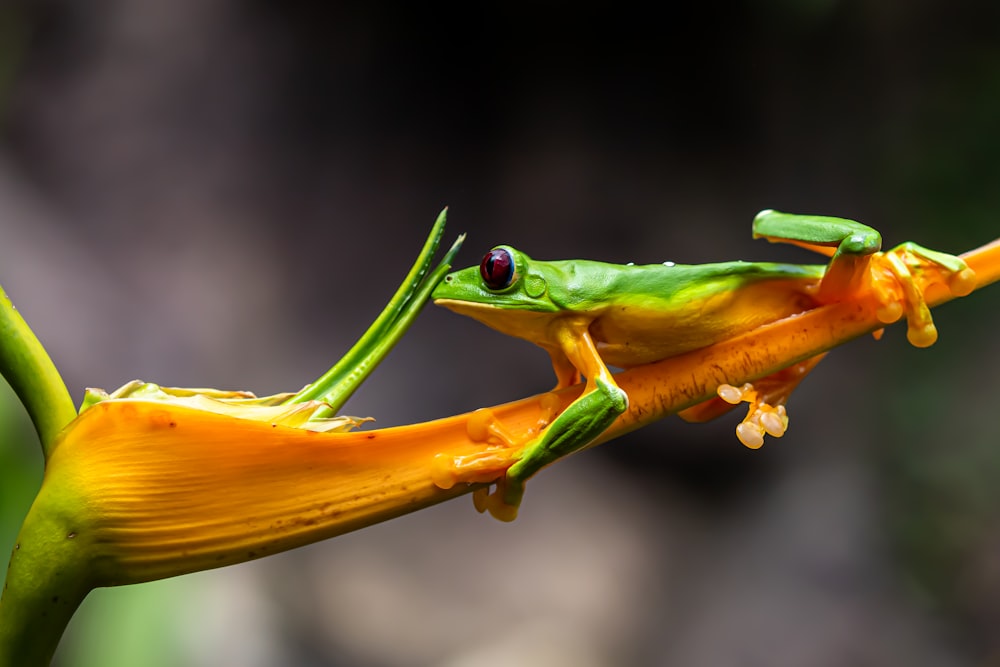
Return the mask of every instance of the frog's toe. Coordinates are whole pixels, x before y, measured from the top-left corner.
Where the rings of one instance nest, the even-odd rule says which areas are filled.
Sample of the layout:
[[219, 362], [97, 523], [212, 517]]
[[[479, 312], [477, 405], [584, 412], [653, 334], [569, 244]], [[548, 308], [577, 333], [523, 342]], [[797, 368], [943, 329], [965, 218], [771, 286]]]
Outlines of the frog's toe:
[[508, 505], [504, 503], [497, 503], [489, 508], [490, 515], [498, 520], [506, 523], [513, 522], [517, 517], [519, 507]]
[[947, 281], [948, 287], [952, 294], [958, 297], [966, 296], [976, 289], [977, 281], [977, 277], [974, 271], [966, 265], [962, 269], [952, 274]]
[[513, 438], [496, 419], [491, 410], [483, 408], [471, 414], [466, 424], [468, 437], [474, 443], [481, 444], [482, 448], [469, 454], [459, 455], [440, 453], [435, 456], [430, 467], [430, 472], [433, 483], [442, 489], [448, 489], [460, 483], [474, 484], [481, 483], [491, 483], [503, 477], [512, 464], [518, 460], [517, 454], [520, 450]]
[[931, 346], [937, 341], [938, 333], [933, 321], [927, 320], [908, 324], [907, 335], [907, 339], [914, 347], [923, 348]]
[[727, 384], [720, 385], [717, 389], [717, 393], [720, 398], [729, 404], [736, 405], [745, 400], [753, 400], [746, 398], [753, 391], [753, 384], [746, 383], [740, 387]]
[[431, 479], [436, 486], [443, 489], [449, 489], [460, 483], [485, 485], [473, 491], [472, 496], [475, 509], [481, 513], [488, 512], [494, 517], [502, 521], [509, 522], [516, 518], [521, 495], [523, 495], [523, 485], [514, 485], [507, 482], [505, 476], [507, 471], [516, 459], [514, 450], [505, 449], [485, 452], [467, 456], [455, 456], [439, 454], [434, 458], [431, 468]]
[[883, 323], [892, 323], [905, 316], [908, 324], [907, 338], [915, 347], [927, 347], [936, 342], [938, 334], [924, 297], [927, 288], [933, 284], [943, 285], [954, 296], [965, 296], [976, 287], [976, 273], [959, 257], [927, 249], [913, 243], [905, 243], [882, 254], [873, 263], [872, 288], [879, 305], [877, 316]]
[[763, 409], [759, 409], [759, 415], [758, 422], [766, 433], [774, 437], [782, 437], [787, 429], [788, 422], [787, 413], [784, 405], [780, 405], [773, 407], [766, 404], [762, 404]]
[[430, 467], [431, 481], [441, 489], [449, 489], [460, 483], [472, 484], [493, 482], [502, 477], [515, 460], [514, 449], [495, 449], [464, 456], [456, 456], [441, 454], [435, 456]]
[[467, 422], [467, 433], [471, 442], [484, 444], [484, 448], [465, 455], [440, 453], [435, 456], [430, 467], [431, 481], [440, 488], [449, 489], [461, 483], [486, 485], [473, 491], [473, 502], [478, 513], [488, 512], [500, 521], [512, 521], [516, 518], [520, 499], [523, 494], [523, 482], [510, 481], [508, 472], [514, 464], [521, 460], [522, 447], [517, 444], [511, 434], [507, 432], [488, 409], [481, 409], [471, 414]]
[[481, 513], [487, 512], [496, 519], [505, 522], [513, 522], [518, 516], [519, 502], [512, 504], [507, 499], [509, 489], [505, 481], [499, 480], [492, 491], [489, 486], [482, 487], [473, 492], [473, 500], [475, 509]]
[[460, 481], [460, 477], [457, 473], [459, 468], [454, 459], [457, 458], [439, 452], [433, 459], [430, 466], [430, 471], [431, 481], [438, 487], [442, 489], [449, 489], [455, 486]]
[[736, 404], [740, 402], [750, 403], [746, 416], [736, 429], [737, 437], [742, 444], [751, 449], [758, 449], [764, 444], [764, 436], [783, 437], [788, 427], [787, 411], [783, 404], [773, 405], [765, 402], [765, 397], [749, 382], [740, 387], [726, 384], [720, 386], [717, 391], [718, 395], [728, 403]]
[[758, 449], [763, 445], [764, 439], [764, 432], [760, 425], [748, 421], [744, 421], [739, 424], [736, 429], [737, 438], [745, 446], [751, 449]]
[[482, 513], [486, 512], [490, 506], [491, 486], [485, 486], [475, 490], [472, 495], [474, 507], [478, 513]]
[[736, 431], [738, 440], [748, 448], [757, 449], [763, 445], [765, 434], [774, 437], [782, 437], [787, 430], [788, 420], [784, 405], [772, 406], [765, 403], [758, 403], [755, 408], [752, 404], [746, 418], [737, 427]]

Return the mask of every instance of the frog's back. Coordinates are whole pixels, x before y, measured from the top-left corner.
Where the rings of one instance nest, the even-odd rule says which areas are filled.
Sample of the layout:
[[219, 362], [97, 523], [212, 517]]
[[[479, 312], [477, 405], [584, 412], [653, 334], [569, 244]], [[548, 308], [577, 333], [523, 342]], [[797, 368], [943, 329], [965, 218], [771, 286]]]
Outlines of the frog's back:
[[555, 304], [565, 311], [590, 312], [613, 306], [629, 306], [668, 310], [686, 301], [695, 301], [724, 292], [735, 291], [761, 281], [789, 281], [806, 284], [813, 284], [822, 277], [826, 266], [736, 261], [691, 265], [672, 263], [637, 265], [619, 265], [586, 260], [544, 262], [548, 267], [549, 296]]
[[628, 367], [664, 358], [702, 347], [811, 307], [814, 303], [811, 294], [826, 268], [821, 265], [800, 265], [738, 261], [697, 265], [667, 264], [647, 265], [616, 265], [578, 261], [570, 263], [552, 262], [562, 275], [559, 282], [563, 290], [550, 290], [550, 296], [564, 311], [584, 313], [592, 317], [591, 334], [607, 364]]

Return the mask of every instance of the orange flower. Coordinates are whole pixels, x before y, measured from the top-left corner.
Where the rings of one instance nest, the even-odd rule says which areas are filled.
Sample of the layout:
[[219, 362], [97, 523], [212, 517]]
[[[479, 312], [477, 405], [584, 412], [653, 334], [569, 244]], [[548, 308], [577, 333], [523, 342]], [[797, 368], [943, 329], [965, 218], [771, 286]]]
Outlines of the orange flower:
[[[235, 408], [226, 414], [190, 406], [181, 401], [122, 398], [101, 401], [86, 410], [64, 432], [50, 455], [42, 492], [73, 496], [79, 508], [65, 528], [79, 544], [87, 544], [96, 586], [132, 583], [245, 561], [326, 538], [438, 503], [476, 488], [476, 484], [441, 488], [436, 461], [441, 457], [496, 455], [498, 470], [513, 462], [514, 451], [494, 445], [481, 433], [484, 420], [499, 423], [515, 441], [530, 437], [550, 405], [562, 410], [580, 391], [576, 387], [554, 394], [546, 394], [471, 413], [413, 425], [364, 431], [322, 433], [284, 425], [270, 416], [241, 417]], [[878, 318], [879, 302], [874, 298], [818, 308], [713, 346], [617, 374], [616, 379], [630, 397], [629, 410], [598, 440], [603, 442], [713, 396], [720, 384], [758, 379], [884, 325]], [[1000, 276], [1000, 243], [964, 257], [985, 285]], [[928, 296], [933, 304], [952, 297], [946, 290], [934, 288]]]
[[[261, 411], [256, 403], [241, 406], [225, 394], [191, 398], [141, 385], [144, 390], [97, 398], [50, 445], [43, 485], [24, 525], [7, 576], [29, 584], [6, 592], [0, 610], [0, 663], [6, 656], [42, 655], [28, 645], [38, 636], [31, 624], [40, 623], [57, 637], [76, 605], [91, 588], [139, 582], [237, 563], [314, 542], [432, 505], [478, 488], [498, 478], [515, 459], [516, 449], [496, 445], [483, 425], [498, 423], [515, 442], [533, 436], [542, 418], [568, 405], [580, 393], [580, 386], [458, 416], [395, 428], [344, 432], [309, 430], [308, 420], [294, 425], [281, 416], [297, 406], [282, 405], [280, 415]], [[718, 385], [756, 380], [885, 325], [878, 317], [883, 306], [874, 296], [810, 310], [713, 346], [620, 373], [615, 379], [630, 397], [628, 410], [597, 441], [602, 442], [715, 396]], [[496, 475], [442, 488], [440, 460], [474, 456], [496, 458]], [[1000, 241], [963, 256], [983, 286], [1000, 278]], [[915, 275], [932, 306], [953, 297], [932, 275]], [[40, 581], [46, 596], [33, 595], [31, 581]]]

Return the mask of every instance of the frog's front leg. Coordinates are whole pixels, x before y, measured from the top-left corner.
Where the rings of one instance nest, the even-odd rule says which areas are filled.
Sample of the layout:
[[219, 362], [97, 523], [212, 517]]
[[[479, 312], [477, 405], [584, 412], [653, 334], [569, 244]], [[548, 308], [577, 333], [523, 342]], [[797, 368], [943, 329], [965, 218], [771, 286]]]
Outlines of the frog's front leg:
[[549, 354], [557, 381], [556, 385], [552, 391], [555, 392], [577, 384], [580, 380], [581, 373], [577, 366], [567, 356], [563, 351], [561, 347], [555, 347], [543, 346]]
[[[470, 417], [468, 428], [470, 439], [491, 444], [490, 449], [467, 456], [438, 455], [432, 473], [434, 483], [441, 488], [450, 488], [459, 483], [496, 485], [491, 493], [489, 485], [473, 491], [473, 502], [478, 512], [489, 511], [496, 519], [509, 522], [516, 518], [526, 481], [544, 466], [586, 446], [610, 425], [627, 407], [627, 396], [613, 381], [610, 385], [603, 379], [596, 379], [593, 389], [588, 389], [550, 424], [541, 434], [519, 446], [513, 436], [505, 430], [488, 408], [477, 411]], [[543, 405], [543, 410], [548, 411], [552, 406]]]
[[[550, 424], [559, 412], [561, 403], [555, 392], [577, 383], [581, 374], [559, 348], [546, 348], [550, 354], [557, 379], [557, 384], [553, 391], [542, 395], [539, 401], [540, 414], [534, 427], [528, 431], [529, 438], [520, 440], [507, 430], [490, 409], [481, 407], [470, 415], [466, 425], [467, 435], [472, 442], [486, 444], [489, 448], [469, 455], [453, 456], [438, 454], [432, 467], [432, 479], [437, 486], [448, 490], [459, 483], [497, 485], [497, 490], [491, 495], [489, 486], [480, 488], [473, 492], [473, 500], [477, 511], [483, 512], [492, 507], [491, 514], [500, 518], [511, 513], [503, 507], [506, 487], [505, 476], [507, 471], [519, 458], [522, 451], [530, 448], [530, 444], [535, 439], [531, 434], [540, 433]], [[513, 520], [513, 516], [504, 520]]]
[[628, 403], [626, 394], [613, 382], [599, 377], [592, 383], [588, 383], [583, 395], [566, 408], [539, 436], [528, 442], [518, 456], [518, 460], [508, 469], [503, 479], [497, 485], [496, 491], [483, 499], [485, 507], [495, 517], [504, 521], [515, 520], [524, 492], [525, 482], [545, 466], [585, 447], [592, 442], [624, 412]]
[[588, 331], [589, 321], [582, 319], [564, 318], [554, 323], [553, 338], [558, 341], [562, 352], [579, 374], [588, 378], [583, 393], [561, 413], [537, 436], [527, 441], [513, 457], [514, 462], [497, 482], [494, 493], [477, 492], [474, 498], [477, 509], [489, 511], [492, 516], [504, 521], [515, 519], [523, 496], [525, 482], [545, 466], [585, 447], [592, 442], [621, 414], [627, 409], [628, 401], [625, 392], [617, 386], [610, 372], [600, 357]]
[[[586, 447], [614, 422], [628, 407], [627, 395], [615, 382], [611, 373], [601, 358], [589, 333], [590, 319], [567, 317], [553, 322], [552, 338], [557, 342], [562, 353], [576, 371], [587, 379], [582, 395], [572, 403], [536, 437], [526, 443], [513, 464], [499, 483], [495, 492], [485, 498], [485, 506], [495, 518], [506, 521], [514, 520], [523, 496], [525, 482], [546, 465]], [[559, 372], [558, 355], [552, 355], [561, 384], [568, 375]]]

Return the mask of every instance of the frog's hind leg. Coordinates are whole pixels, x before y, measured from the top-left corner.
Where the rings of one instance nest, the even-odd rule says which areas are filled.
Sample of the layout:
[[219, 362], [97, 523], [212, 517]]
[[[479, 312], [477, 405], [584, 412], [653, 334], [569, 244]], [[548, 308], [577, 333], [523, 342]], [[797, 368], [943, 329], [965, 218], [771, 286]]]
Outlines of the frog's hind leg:
[[771, 241], [792, 243], [830, 256], [831, 260], [821, 280], [816, 296], [817, 301], [822, 304], [853, 300], [871, 295], [878, 301], [877, 317], [887, 325], [905, 315], [908, 323], [907, 339], [916, 347], [927, 347], [936, 341], [937, 333], [924, 298], [924, 290], [933, 283], [941, 284], [955, 296], [963, 296], [975, 289], [976, 275], [960, 257], [928, 249], [911, 242], [904, 243], [886, 252], [880, 252], [881, 238], [877, 231], [855, 221], [831, 217], [791, 215], [768, 210], [760, 213], [754, 220], [754, 236], [766, 238]]
[[762, 446], [765, 434], [780, 438], [787, 431], [788, 418], [785, 406], [791, 393], [803, 379], [825, 355], [824, 353], [788, 367], [754, 382], [738, 387], [727, 384], [720, 385], [717, 390], [718, 396], [681, 411], [678, 415], [687, 421], [697, 423], [708, 421], [728, 412], [741, 402], [750, 403], [746, 416], [736, 428], [738, 440], [749, 448], [756, 449]]
[[821, 281], [817, 297], [819, 303], [830, 303], [847, 299], [862, 292], [866, 288], [871, 260], [881, 249], [882, 238], [877, 230], [856, 221], [837, 217], [788, 214], [766, 209], [756, 216], [753, 225], [753, 238], [765, 238], [771, 242], [789, 243], [832, 257]]

